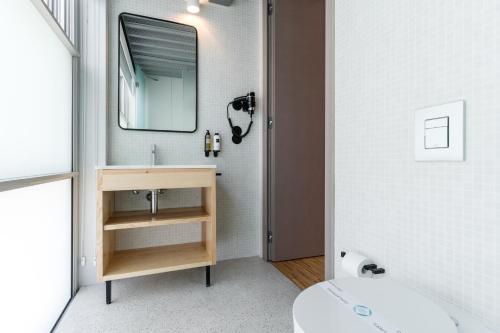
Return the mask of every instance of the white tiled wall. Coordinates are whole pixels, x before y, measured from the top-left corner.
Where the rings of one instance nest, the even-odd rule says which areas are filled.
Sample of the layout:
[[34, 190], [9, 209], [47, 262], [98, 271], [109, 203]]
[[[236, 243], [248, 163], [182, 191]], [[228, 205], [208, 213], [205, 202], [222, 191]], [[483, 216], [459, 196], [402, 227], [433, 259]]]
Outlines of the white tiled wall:
[[[261, 223], [261, 123], [260, 107], [257, 108], [252, 131], [240, 146], [231, 143], [231, 132], [226, 119], [226, 105], [233, 98], [254, 90], [258, 94], [257, 103], [261, 103], [260, 97], [262, 77], [261, 0], [236, 0], [231, 7], [209, 4], [203, 0], [200, 15], [187, 14], [185, 0], [114, 0], [109, 2], [109, 69], [108, 164], [150, 164], [150, 144], [157, 144], [159, 164], [216, 164], [223, 177], [217, 177], [217, 243], [219, 260], [257, 255], [260, 251], [258, 233]], [[198, 33], [198, 68], [199, 72], [198, 91], [198, 131], [194, 134], [127, 131], [120, 129], [117, 124], [117, 19], [121, 11], [175, 21], [196, 26]], [[117, 240], [119, 248], [151, 246], [179, 241], [188, 242], [199, 238], [199, 225], [166, 227], [143, 230], [120, 232]], [[199, 194], [187, 191], [167, 191], [159, 206], [189, 206], [199, 200]], [[222, 152], [218, 158], [205, 158], [203, 151], [203, 142], [206, 128], [212, 133], [219, 132], [222, 137]], [[139, 202], [128, 192], [117, 198], [117, 205], [122, 209], [140, 208], [146, 201]], [[245, 127], [248, 122], [248, 115], [233, 115], [233, 121]]]
[[[500, 329], [500, 26], [500, 0], [381, 0], [336, 0], [336, 68], [336, 224], [335, 228], [336, 274], [341, 275], [339, 255], [340, 250], [353, 249], [372, 257], [389, 271], [391, 276], [425, 293], [453, 303], [480, 317], [491, 327]], [[414, 162], [413, 114], [415, 109], [461, 99], [466, 101], [466, 162]]]

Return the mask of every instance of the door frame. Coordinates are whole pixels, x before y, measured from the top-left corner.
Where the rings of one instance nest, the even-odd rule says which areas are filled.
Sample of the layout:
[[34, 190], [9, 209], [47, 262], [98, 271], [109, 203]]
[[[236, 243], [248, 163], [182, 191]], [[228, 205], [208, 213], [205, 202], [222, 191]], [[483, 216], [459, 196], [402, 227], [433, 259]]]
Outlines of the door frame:
[[268, 133], [267, 129], [268, 123], [268, 106], [269, 102], [268, 89], [269, 84], [268, 65], [268, 0], [261, 0], [261, 19], [262, 33], [261, 37], [262, 43], [261, 47], [262, 51], [261, 58], [262, 56], [262, 100], [261, 104], [262, 108], [262, 115], [261, 119], [262, 133], [261, 165], [262, 179], [261, 189], [262, 187], [261, 218], [262, 222], [260, 235], [262, 259], [269, 261], [269, 252], [267, 236], [269, 228], [268, 207], [268, 188], [269, 184], [268, 177], [268, 154], [267, 150], [268, 144]]
[[[335, 155], [334, 151], [335, 147], [334, 141], [335, 135], [334, 102], [335, 98], [334, 81], [334, 0], [325, 0], [325, 13], [326, 17], [325, 26], [326, 31], [325, 36], [325, 69], [326, 73], [325, 78], [325, 278], [330, 279], [334, 277], [334, 236], [335, 216], [334, 212], [335, 202]], [[268, 174], [269, 170], [269, 164], [268, 149], [269, 145], [268, 130], [268, 122], [269, 112], [272, 101], [271, 96], [268, 92], [270, 86], [269, 81], [272, 74], [268, 65], [270, 55], [269, 44], [269, 24], [268, 5], [272, 6], [273, 0], [262, 0], [262, 55], [263, 59], [262, 64], [263, 77], [262, 84], [262, 141], [262, 153], [261, 157], [262, 165], [262, 227], [261, 231], [262, 255], [264, 260], [269, 261], [268, 231], [270, 227], [270, 216], [269, 194], [270, 182]]]
[[330, 279], [334, 278], [335, 247], [335, 46], [335, 26], [334, 22], [335, 12], [335, 0], [325, 0], [325, 13], [326, 17], [325, 22], [325, 85], [325, 279]]

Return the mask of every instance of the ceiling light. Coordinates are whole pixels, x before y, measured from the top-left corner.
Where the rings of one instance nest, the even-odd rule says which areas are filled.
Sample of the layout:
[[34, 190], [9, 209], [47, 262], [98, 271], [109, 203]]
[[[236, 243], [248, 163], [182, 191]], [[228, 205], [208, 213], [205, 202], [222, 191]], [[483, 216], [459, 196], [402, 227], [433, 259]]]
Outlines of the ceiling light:
[[199, 0], [187, 0], [187, 11], [190, 13], [195, 14], [199, 13], [200, 9], [199, 4]]

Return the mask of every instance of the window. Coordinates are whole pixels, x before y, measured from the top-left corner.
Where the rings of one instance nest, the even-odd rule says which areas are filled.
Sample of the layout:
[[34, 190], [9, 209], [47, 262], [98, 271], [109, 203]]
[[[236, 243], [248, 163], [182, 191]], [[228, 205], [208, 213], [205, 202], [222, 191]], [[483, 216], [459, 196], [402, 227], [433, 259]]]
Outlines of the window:
[[0, 323], [0, 332], [49, 332], [69, 300], [71, 295], [71, 179], [57, 181], [8, 191], [0, 192], [0, 219], [2, 223], [2, 231], [0, 235], [0, 257], [4, 268], [0, 285], [2, 308], [8, 311]]
[[73, 89], [76, 43], [75, 11], [78, 0], [3, 0], [0, 15], [0, 39], [2, 43], [0, 54], [3, 78], [0, 82], [0, 219], [2, 226], [0, 237], [0, 259], [6, 272], [0, 275], [0, 307], [8, 311], [0, 322], [0, 332], [47, 332], [52, 329], [72, 296], [74, 288], [73, 281], [72, 227], [74, 222], [73, 195], [77, 180], [73, 164], [78, 153], [74, 144], [77, 133], [73, 132], [75, 117]]
[[65, 33], [65, 34], [74, 45], [75, 43], [75, 31], [74, 27], [75, 19], [75, 10], [76, 0], [43, 0], [43, 2], [46, 6], [49, 11]]

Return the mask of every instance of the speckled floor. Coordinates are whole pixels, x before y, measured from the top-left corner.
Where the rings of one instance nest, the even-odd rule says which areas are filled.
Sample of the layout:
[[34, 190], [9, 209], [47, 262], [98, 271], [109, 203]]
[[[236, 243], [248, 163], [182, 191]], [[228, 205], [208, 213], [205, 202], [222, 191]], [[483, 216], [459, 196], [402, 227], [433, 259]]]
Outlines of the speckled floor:
[[105, 289], [103, 284], [81, 288], [62, 319], [56, 332], [176, 332], [227, 332], [276, 333], [293, 331], [292, 310], [293, 301], [300, 291], [297, 287], [270, 264], [259, 258], [247, 258], [220, 262], [212, 271], [213, 286], [205, 288], [204, 268], [196, 269], [122, 280], [113, 282], [113, 304], [105, 305]]

